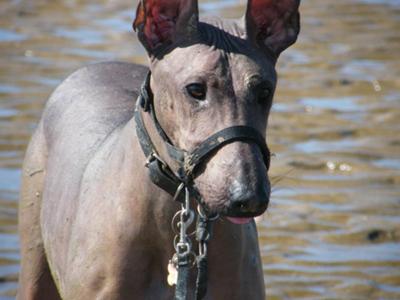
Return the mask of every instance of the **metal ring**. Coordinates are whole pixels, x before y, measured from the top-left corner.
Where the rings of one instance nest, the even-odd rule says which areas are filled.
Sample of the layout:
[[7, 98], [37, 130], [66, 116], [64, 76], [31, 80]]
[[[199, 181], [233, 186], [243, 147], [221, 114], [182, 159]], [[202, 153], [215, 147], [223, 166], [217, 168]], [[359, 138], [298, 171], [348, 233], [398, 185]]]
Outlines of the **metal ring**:
[[177, 245], [179, 236], [177, 235], [176, 234], [173, 241], [173, 245], [176, 252], [177, 252]]
[[175, 202], [182, 191], [184, 187], [185, 186], [183, 182], [182, 182], [178, 187], [173, 198], [173, 199]]
[[[179, 234], [179, 229], [178, 224], [181, 222], [176, 222], [177, 220], [176, 220], [179, 215], [180, 217], [180, 212], [182, 211], [178, 211], [174, 216], [171, 222], [171, 229], [172, 227], [173, 231], [175, 234]], [[176, 227], [175, 225], [175, 221], [176, 223]]]
[[214, 221], [218, 219], [219, 218], [219, 214], [218, 213], [215, 215], [211, 217], [205, 214], [205, 213], [202, 206], [199, 203], [197, 206], [197, 211], [200, 216], [201, 217], [209, 221]]

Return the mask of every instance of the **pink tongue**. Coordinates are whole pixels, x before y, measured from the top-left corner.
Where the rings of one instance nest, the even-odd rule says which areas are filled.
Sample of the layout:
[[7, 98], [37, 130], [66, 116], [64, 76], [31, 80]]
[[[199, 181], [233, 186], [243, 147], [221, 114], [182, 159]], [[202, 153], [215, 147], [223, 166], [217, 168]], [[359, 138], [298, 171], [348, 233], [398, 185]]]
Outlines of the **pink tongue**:
[[234, 224], [246, 224], [250, 222], [253, 218], [240, 218], [230, 217], [226, 217], [228, 220]]

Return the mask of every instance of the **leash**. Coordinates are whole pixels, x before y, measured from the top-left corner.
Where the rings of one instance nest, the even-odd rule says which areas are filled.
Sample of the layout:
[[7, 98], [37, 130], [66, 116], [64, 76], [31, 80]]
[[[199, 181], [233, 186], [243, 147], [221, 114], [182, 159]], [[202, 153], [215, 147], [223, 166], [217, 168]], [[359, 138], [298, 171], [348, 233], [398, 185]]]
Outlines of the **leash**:
[[172, 222], [172, 226], [174, 226], [174, 220], [176, 216], [179, 216], [179, 222], [177, 223], [178, 231], [174, 239], [174, 247], [176, 252], [172, 257], [171, 261], [178, 273], [176, 285], [175, 300], [187, 300], [187, 285], [188, 285], [190, 269], [192, 264], [191, 255], [195, 256], [192, 250], [192, 244], [187, 231], [194, 219], [194, 212], [190, 208], [190, 195], [187, 187], [182, 183], [179, 187], [176, 193], [177, 197], [183, 189], [185, 194], [185, 202], [181, 205], [181, 209], [175, 216]]
[[198, 243], [199, 247], [199, 253], [197, 257], [197, 267], [198, 271], [197, 275], [196, 284], [195, 299], [197, 300], [202, 299], [206, 295], [207, 287], [207, 278], [208, 270], [207, 255], [208, 243], [211, 237], [212, 231], [212, 222], [218, 218], [218, 216], [210, 219], [201, 211], [201, 207], [198, 205], [198, 216], [196, 230], [196, 239]]
[[[197, 266], [197, 275], [195, 293], [195, 299], [200, 300], [205, 296], [207, 289], [207, 250], [208, 242], [211, 237], [211, 229], [212, 221], [216, 220], [218, 216], [211, 218], [207, 217], [202, 210], [200, 205], [197, 206], [197, 217], [195, 235], [199, 246], [198, 255], [193, 252], [190, 236], [187, 231], [194, 220], [195, 213], [190, 207], [190, 196], [188, 188], [181, 184], [177, 192], [178, 193], [184, 190], [185, 196], [185, 201], [180, 211], [176, 213], [171, 223], [176, 235], [174, 239], [174, 247], [176, 252], [170, 261], [178, 271], [178, 276], [176, 284], [175, 300], [187, 300], [187, 294], [190, 269], [196, 264]], [[179, 218], [176, 228], [174, 221]]]
[[[248, 126], [234, 126], [223, 129], [212, 135], [200, 144], [197, 148], [190, 152], [175, 147], [162, 128], [156, 117], [150, 85], [150, 73], [149, 71], [142, 85], [136, 104], [135, 117], [137, 136], [146, 160], [145, 166], [149, 169], [149, 176], [152, 182], [171, 195], [174, 200], [181, 203], [181, 210], [176, 213], [172, 221], [172, 226], [175, 230], [174, 247], [176, 252], [170, 261], [178, 271], [178, 275], [175, 292], [175, 300], [188, 300], [187, 290], [191, 266], [195, 264], [197, 268], [197, 274], [195, 294], [195, 299], [200, 300], [207, 294], [207, 276], [208, 272], [207, 255], [208, 243], [211, 237], [212, 227], [212, 222], [217, 219], [218, 215], [210, 216], [202, 198], [193, 182], [198, 166], [219, 149], [227, 144], [238, 141], [250, 142], [259, 145], [264, 161], [268, 171], [270, 163], [270, 152], [262, 135], [255, 128]], [[174, 160], [178, 166], [178, 169], [168, 165], [158, 152], [151, 139], [143, 122], [142, 113], [150, 113], [153, 123], [170, 159]], [[197, 201], [197, 217], [195, 235], [199, 247], [197, 256], [192, 249], [192, 244], [188, 230], [194, 220], [195, 212], [190, 206], [191, 197]], [[173, 224], [178, 220], [176, 228]]]

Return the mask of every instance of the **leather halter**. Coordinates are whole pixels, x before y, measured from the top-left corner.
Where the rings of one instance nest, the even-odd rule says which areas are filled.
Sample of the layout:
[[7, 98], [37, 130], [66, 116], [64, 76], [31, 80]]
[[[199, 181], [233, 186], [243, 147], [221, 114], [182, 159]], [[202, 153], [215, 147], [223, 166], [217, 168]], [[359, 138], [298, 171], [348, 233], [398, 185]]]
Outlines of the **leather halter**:
[[[137, 136], [146, 158], [146, 165], [149, 170], [149, 176], [153, 183], [170, 194], [186, 208], [179, 213], [185, 214], [189, 209], [189, 195], [195, 198], [198, 204], [205, 213], [203, 216], [199, 209], [196, 227], [196, 239], [200, 247], [196, 262], [198, 271], [196, 280], [195, 299], [200, 300], [206, 295], [207, 287], [207, 245], [211, 235], [211, 223], [212, 219], [209, 215], [201, 197], [193, 182], [198, 166], [223, 146], [236, 141], [243, 141], [257, 144], [262, 153], [265, 165], [268, 171], [270, 162], [270, 152], [262, 135], [252, 127], [246, 126], [232, 126], [219, 131], [212, 135], [200, 144], [197, 148], [190, 152], [175, 147], [162, 128], [156, 117], [152, 95], [150, 88], [150, 79], [151, 73], [149, 72], [141, 87], [136, 105], [135, 118]], [[178, 271], [175, 293], [175, 300], [187, 300], [187, 287], [190, 265], [188, 258], [189, 253], [184, 250], [190, 248], [185, 231], [179, 236], [186, 247], [180, 248], [178, 243], [175, 248], [176, 252], [176, 260], [175, 265]], [[143, 122], [142, 113], [149, 113], [159, 136], [167, 150], [170, 159], [176, 162], [178, 169], [174, 170], [159, 154]], [[182, 218], [180, 227], [184, 222]], [[180, 192], [184, 189], [185, 193]]]
[[[141, 87], [136, 105], [135, 116], [137, 135], [142, 149], [147, 159], [146, 166], [148, 167], [150, 178], [152, 182], [176, 198], [179, 202], [183, 202], [183, 195], [175, 195], [182, 182], [190, 189], [191, 194], [195, 196], [199, 203], [202, 204], [201, 198], [193, 184], [193, 179], [196, 175], [197, 168], [209, 157], [222, 147], [233, 142], [240, 141], [255, 143], [259, 148], [262, 154], [265, 165], [268, 171], [270, 164], [270, 152], [263, 136], [255, 129], [249, 126], [234, 126], [223, 129], [212, 135], [200, 144], [197, 148], [190, 152], [180, 149], [173, 145], [156, 118], [152, 94], [150, 88], [150, 78], [151, 74], [149, 71]], [[149, 113], [156, 128], [158, 133], [166, 147], [168, 154], [172, 160], [176, 161], [179, 168], [174, 172], [172, 168], [160, 157], [145, 127], [142, 116], [142, 112]]]

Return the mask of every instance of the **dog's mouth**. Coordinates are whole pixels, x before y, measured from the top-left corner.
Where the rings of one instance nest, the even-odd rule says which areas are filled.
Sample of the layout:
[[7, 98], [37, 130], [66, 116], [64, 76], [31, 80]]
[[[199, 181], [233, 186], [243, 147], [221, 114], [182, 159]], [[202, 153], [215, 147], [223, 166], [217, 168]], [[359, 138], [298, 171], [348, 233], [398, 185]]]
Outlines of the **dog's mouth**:
[[254, 218], [252, 217], [226, 217], [227, 220], [234, 224], [238, 225], [242, 225], [250, 223]]
[[237, 225], [242, 225], [247, 224], [251, 222], [257, 217], [261, 216], [266, 210], [267, 206], [262, 207], [261, 210], [249, 212], [251, 211], [241, 212], [233, 211], [227, 207], [221, 208], [220, 209], [216, 208], [211, 209], [204, 203], [203, 202], [203, 207], [207, 208], [204, 210], [202, 209], [209, 218], [212, 219], [216, 218], [221, 217], [227, 220], [231, 223]]

